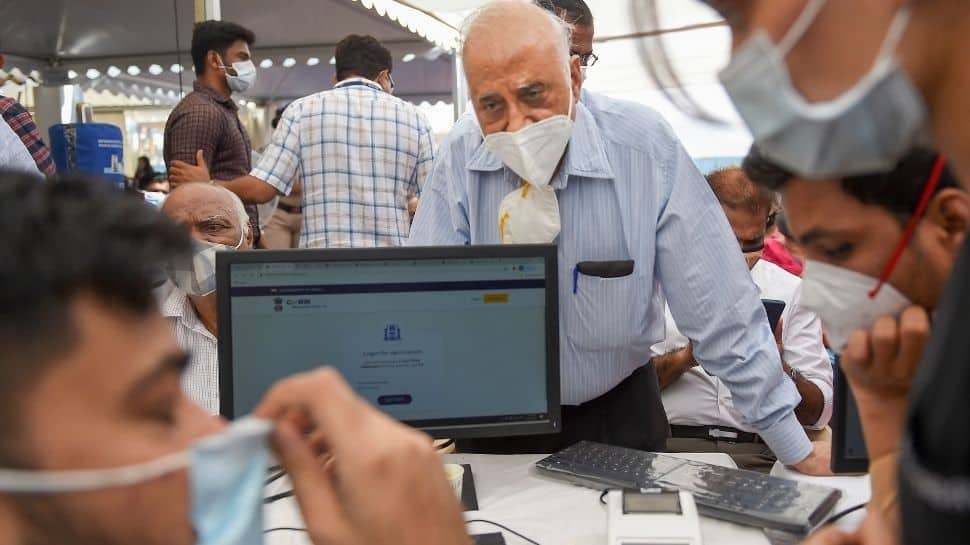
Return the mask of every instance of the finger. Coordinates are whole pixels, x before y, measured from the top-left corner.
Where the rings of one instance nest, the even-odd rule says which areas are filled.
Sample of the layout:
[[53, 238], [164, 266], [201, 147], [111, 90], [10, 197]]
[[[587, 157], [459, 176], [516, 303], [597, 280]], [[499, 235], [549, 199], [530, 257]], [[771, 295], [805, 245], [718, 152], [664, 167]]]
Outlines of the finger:
[[849, 337], [846, 345], [839, 357], [839, 364], [847, 376], [857, 379], [863, 383], [867, 383], [866, 377], [869, 371], [871, 364], [870, 335], [866, 331], [860, 330], [855, 330]]
[[925, 344], [930, 334], [930, 322], [928, 314], [922, 307], [913, 306], [908, 308], [901, 314], [899, 324], [899, 350], [897, 360], [900, 364], [896, 369], [900, 378], [907, 379], [911, 376], [922, 355]]
[[313, 423], [317, 436], [324, 447], [333, 450], [337, 454], [344, 448], [352, 448], [346, 444], [352, 442], [359, 437], [363, 419], [380, 417], [378, 413], [356, 395], [338, 373], [333, 368], [324, 368], [319, 370], [294, 376], [282, 381], [272, 388], [254, 413], [258, 417], [275, 419], [292, 410], [305, 414]]
[[204, 153], [201, 149], [197, 151], [196, 156], [196, 165], [202, 167], [207, 167], [204, 157]]
[[873, 326], [871, 331], [872, 359], [873, 362], [889, 362], [896, 358], [899, 348], [899, 332], [896, 318], [891, 316], [883, 316], [878, 319]]
[[802, 545], [852, 545], [858, 541], [852, 536], [843, 532], [835, 527], [829, 526], [811, 535], [809, 538], [802, 542]]
[[779, 319], [779, 320], [775, 327], [774, 332], [775, 339], [777, 343], [782, 343], [783, 319]]
[[322, 470], [319, 460], [297, 430], [287, 422], [281, 422], [277, 426], [272, 437], [272, 445], [281, 463], [289, 475], [293, 486], [294, 492], [308, 529], [316, 542], [329, 541], [334, 534], [340, 535], [349, 530], [336, 489], [327, 472]]

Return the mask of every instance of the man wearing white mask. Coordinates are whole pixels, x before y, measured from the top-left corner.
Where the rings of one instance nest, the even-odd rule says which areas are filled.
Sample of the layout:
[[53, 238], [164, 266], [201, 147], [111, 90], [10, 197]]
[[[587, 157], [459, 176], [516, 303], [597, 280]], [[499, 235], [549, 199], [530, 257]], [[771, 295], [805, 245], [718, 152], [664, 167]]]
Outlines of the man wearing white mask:
[[409, 242], [414, 245], [558, 242], [559, 256], [563, 431], [557, 436], [477, 442], [473, 449], [511, 452], [553, 450], [584, 438], [639, 448], [654, 448], [657, 418], [664, 420], [654, 369], [643, 366], [650, 358], [650, 346], [664, 338], [662, 287], [674, 316], [687, 336], [695, 340], [695, 355], [703, 367], [721, 378], [731, 390], [738, 410], [783, 462], [806, 472], [826, 472], [828, 464], [826, 448], [810, 443], [793, 412], [800, 398], [784, 374], [764, 310], [717, 200], [668, 126], [648, 108], [589, 94], [578, 104], [581, 82], [579, 59], [569, 57], [569, 30], [559, 18], [528, 3], [508, 0], [489, 4], [470, 17], [464, 25], [462, 53], [475, 114], [461, 119], [448, 137], [431, 171]]
[[[893, 520], [898, 516], [896, 473], [899, 444], [903, 434], [906, 406], [921, 349], [930, 332], [929, 316], [936, 310], [970, 222], [970, 199], [948, 167], [940, 166], [940, 155], [925, 149], [912, 150], [891, 172], [850, 177], [839, 180], [804, 180], [767, 160], [754, 148], [745, 161], [745, 168], [759, 184], [782, 191], [791, 232], [799, 240], [807, 259], [803, 284], [803, 304], [815, 308], [825, 322], [832, 347], [840, 354], [840, 367], [845, 371], [857, 403], [869, 455], [873, 495], [871, 505]], [[861, 343], [849, 344], [850, 337], [871, 329], [880, 339], [870, 351]], [[892, 352], [888, 340], [898, 337], [908, 349]], [[869, 377], [872, 367], [883, 367], [883, 372]], [[900, 316], [899, 333], [894, 333], [896, 315]]]
[[172, 264], [169, 270], [170, 279], [174, 286], [161, 303], [162, 314], [169, 320], [180, 345], [191, 357], [189, 365], [182, 377], [183, 388], [188, 396], [211, 414], [219, 414], [219, 390], [215, 254], [219, 251], [231, 251], [252, 249], [253, 235], [243, 204], [235, 194], [215, 184], [189, 184], [179, 187], [168, 196], [161, 211], [187, 230], [193, 239], [193, 254], [189, 260]]
[[[890, 170], [915, 144], [929, 140], [947, 157], [965, 189], [970, 186], [970, 99], [965, 91], [970, 74], [966, 53], [970, 47], [970, 10], [965, 0], [790, 0], [705, 0], [724, 15], [732, 33], [732, 59], [721, 79], [765, 155], [799, 174], [811, 178]], [[966, 335], [967, 311], [970, 306], [970, 248], [965, 240], [936, 316], [937, 324], [914, 383], [899, 464], [903, 543], [960, 542], [970, 531], [970, 428], [965, 419], [951, 417], [962, 413], [970, 386], [970, 336]], [[847, 342], [862, 351], [910, 349], [898, 333], [904, 326], [904, 316], [890, 318], [890, 330], [857, 331]], [[818, 543], [886, 543], [865, 531], [851, 535], [829, 532]], [[874, 364], [864, 373], [874, 380], [888, 372], [885, 365]], [[866, 530], [881, 528], [878, 517], [873, 517]], [[656, 0], [640, 0], [645, 4], [656, 4]]]
[[[196, 75], [192, 92], [186, 95], [169, 115], [164, 132], [164, 157], [167, 168], [171, 171], [174, 160], [195, 164], [200, 156], [204, 157], [213, 178], [232, 179], [249, 173], [252, 165], [252, 148], [248, 133], [238, 117], [238, 105], [231, 95], [246, 92], [256, 83], [256, 71], [250, 49], [256, 38], [251, 31], [235, 23], [224, 21], [205, 21], [196, 24], [193, 31], [191, 52]], [[250, 217], [256, 242], [260, 239], [258, 211], [253, 205], [246, 208]]]

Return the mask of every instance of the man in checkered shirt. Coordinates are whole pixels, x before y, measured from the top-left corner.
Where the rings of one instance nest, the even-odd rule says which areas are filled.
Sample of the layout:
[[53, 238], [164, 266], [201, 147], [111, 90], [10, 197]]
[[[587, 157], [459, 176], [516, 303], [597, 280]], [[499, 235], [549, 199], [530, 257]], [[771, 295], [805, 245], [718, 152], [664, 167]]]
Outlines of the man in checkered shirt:
[[[299, 247], [311, 248], [399, 246], [407, 240], [410, 230], [408, 199], [418, 195], [433, 161], [432, 131], [426, 118], [415, 106], [393, 96], [392, 60], [390, 52], [373, 37], [351, 35], [341, 40], [336, 49], [336, 84], [334, 88], [295, 101], [286, 109], [267, 149], [251, 174], [231, 181], [217, 181], [238, 195], [245, 203], [265, 203], [278, 194], [290, 194], [296, 174], [303, 181], [303, 225]], [[177, 183], [210, 180], [205, 162], [195, 166], [175, 161], [169, 177]]]
[[[38, 131], [33, 119], [26, 109], [18, 102], [12, 98], [0, 96], [0, 117], [18, 137], [36, 164], [37, 170], [46, 176], [54, 176], [56, 169], [48, 148]], [[5, 65], [5, 56], [0, 52], [0, 69]]]

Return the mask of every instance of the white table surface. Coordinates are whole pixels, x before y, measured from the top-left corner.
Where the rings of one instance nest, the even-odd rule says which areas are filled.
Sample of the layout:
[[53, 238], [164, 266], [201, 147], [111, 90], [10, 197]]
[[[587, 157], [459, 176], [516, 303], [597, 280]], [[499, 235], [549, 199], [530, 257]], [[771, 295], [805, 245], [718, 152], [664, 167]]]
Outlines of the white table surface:
[[[470, 464], [474, 475], [480, 511], [466, 512], [466, 520], [487, 519], [507, 526], [544, 545], [603, 545], [606, 541], [606, 509], [599, 502], [600, 492], [564, 483], [537, 474], [533, 464], [544, 455], [521, 455], [503, 456], [468, 454], [448, 455], [448, 462]], [[701, 530], [705, 545], [768, 545], [768, 541], [760, 530], [714, 519], [701, 517]], [[844, 496], [835, 508], [836, 512], [869, 500], [869, 476], [817, 478], [802, 476], [777, 464], [771, 474], [840, 488]], [[290, 498], [267, 506], [264, 512], [267, 528], [304, 526], [295, 501]], [[309, 541], [303, 532], [280, 531], [267, 534], [266, 545], [307, 545]], [[729, 455], [717, 453], [669, 455], [729, 467], [736, 467]], [[482, 523], [471, 523], [468, 528], [472, 534], [498, 532], [498, 528]], [[854, 528], [862, 519], [861, 511], [843, 519], [838, 525], [848, 529]], [[289, 489], [285, 478], [268, 486], [267, 495]], [[526, 542], [507, 532], [502, 532], [508, 545], [518, 545]]]

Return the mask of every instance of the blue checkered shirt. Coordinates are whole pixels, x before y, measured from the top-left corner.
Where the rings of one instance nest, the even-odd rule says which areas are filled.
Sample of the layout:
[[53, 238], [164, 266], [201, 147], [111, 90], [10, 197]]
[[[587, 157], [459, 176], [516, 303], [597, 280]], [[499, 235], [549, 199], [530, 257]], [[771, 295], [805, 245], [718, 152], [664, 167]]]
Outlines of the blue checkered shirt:
[[410, 223], [407, 207], [408, 196], [420, 194], [420, 189], [430, 170], [434, 153], [431, 127], [425, 116], [413, 105], [385, 92], [374, 82], [361, 77], [341, 81], [334, 89], [317, 93], [298, 100], [287, 107], [269, 145], [252, 172], [253, 176], [267, 182], [283, 194], [290, 194], [296, 175], [301, 180], [303, 193], [303, 222], [299, 247], [314, 248], [399, 246], [409, 237]]

